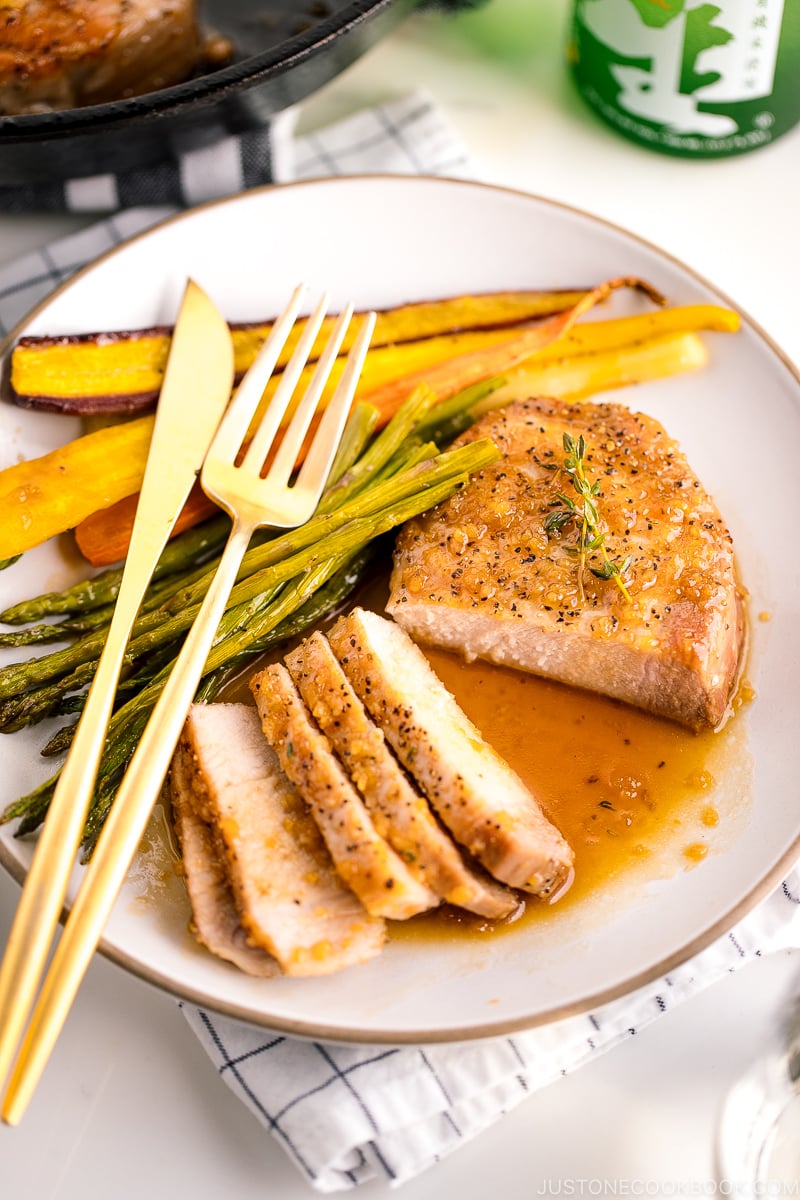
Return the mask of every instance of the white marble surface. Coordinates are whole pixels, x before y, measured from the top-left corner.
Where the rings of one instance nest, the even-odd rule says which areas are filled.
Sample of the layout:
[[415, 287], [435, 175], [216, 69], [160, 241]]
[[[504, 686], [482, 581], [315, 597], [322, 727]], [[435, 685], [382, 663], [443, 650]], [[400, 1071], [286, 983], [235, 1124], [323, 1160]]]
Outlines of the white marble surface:
[[[566, 1], [495, 0], [468, 21], [417, 16], [304, 106], [301, 121], [306, 128], [413, 87], [425, 86], [451, 117], [473, 154], [480, 177], [591, 210], [654, 242], [694, 266], [752, 315], [795, 361], [800, 360], [800, 338], [794, 296], [800, 265], [797, 214], [800, 203], [800, 128], [766, 150], [721, 163], [691, 163], [652, 154], [620, 139], [584, 109], [567, 76], [563, 55]], [[126, 1200], [182, 1194], [205, 1200], [225, 1195], [241, 1200], [300, 1200], [313, 1194], [280, 1149], [223, 1085], [171, 999], [99, 958], [91, 969], [47, 1073], [20, 1129], [0, 1129], [0, 1196], [36, 1200]], [[715, 1118], [726, 1088], [764, 1042], [776, 996], [786, 985], [795, 964], [785, 956], [745, 969], [673, 1012], [618, 1049], [529, 1100], [489, 1132], [402, 1190], [409, 1200], [445, 1195], [480, 1200], [492, 1193], [518, 1200], [544, 1195], [699, 1196], [725, 1192], [714, 1180], [713, 1141]], [[80, 224], [80, 218], [0, 217], [0, 262]], [[8, 930], [17, 895], [16, 884], [0, 876], [0, 942]], [[389, 1195], [383, 1183], [360, 1189], [366, 1200]]]

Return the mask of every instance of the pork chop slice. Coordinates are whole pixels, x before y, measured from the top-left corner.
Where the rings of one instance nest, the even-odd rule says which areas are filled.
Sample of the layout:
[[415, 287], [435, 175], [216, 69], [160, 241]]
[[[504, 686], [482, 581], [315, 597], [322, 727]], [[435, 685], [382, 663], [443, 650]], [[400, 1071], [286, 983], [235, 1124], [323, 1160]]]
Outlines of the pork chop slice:
[[[476, 474], [466, 488], [422, 516], [406, 523], [397, 540], [388, 611], [416, 640], [458, 651], [468, 659], [482, 658], [611, 696], [694, 728], [719, 725], [728, 711], [742, 650], [743, 622], [731, 535], [716, 506], [677, 445], [656, 420], [618, 404], [529, 399], [483, 417], [460, 441], [489, 436], [502, 452], [502, 461]], [[580, 573], [585, 595], [580, 595], [575, 522], [548, 532], [544, 521], [560, 507], [559, 492], [578, 500], [564, 467], [564, 433], [586, 440], [586, 476], [601, 484], [597, 505], [609, 555], [619, 565], [631, 556], [624, 577], [630, 601], [612, 579], [599, 579], [587, 568]], [[603, 568], [597, 555], [590, 565]]]
[[196, 0], [62, 0], [25, 0], [0, 7], [0, 114], [28, 113], [80, 107], [155, 91], [189, 78], [202, 56]]
[[181, 850], [183, 870], [192, 910], [191, 928], [198, 941], [213, 954], [230, 962], [248, 974], [265, 977], [281, 974], [277, 960], [263, 949], [249, 944], [237, 910], [225, 863], [218, 854], [215, 837], [211, 827], [199, 817], [194, 808], [191, 780], [191, 761], [182, 745], [176, 749], [171, 766], [169, 779], [174, 825]]
[[180, 743], [196, 814], [213, 828], [219, 854], [224, 860], [240, 919], [250, 942], [272, 953], [286, 975], [323, 975], [378, 955], [385, 940], [385, 923], [369, 915], [337, 873], [303, 800], [281, 770], [277, 758], [264, 739], [256, 710], [245, 704], [196, 704], [190, 709]]
[[410, 871], [445, 901], [493, 920], [510, 915], [518, 906], [516, 895], [479, 869], [467, 863], [459, 848], [435, 818], [425, 797], [419, 792], [387, 746], [383, 733], [371, 719], [322, 633], [315, 632], [286, 657], [284, 661], [306, 705], [366, 803], [378, 832], [390, 843], [408, 865]]
[[561, 890], [572, 870], [573, 851], [542, 811], [531, 791], [484, 739], [435, 674], [420, 649], [398, 624], [359, 607], [337, 621], [328, 636], [332, 647], [353, 687], [387, 738], [404, 767], [415, 778], [445, 826], [490, 873], [504, 883], [545, 898]]
[[309, 806], [340, 875], [372, 915], [402, 920], [436, 906], [440, 900], [433, 891], [413, 875], [401, 858], [378, 832], [367, 809], [336, 758], [327, 739], [313, 723], [287, 669], [281, 664], [273, 664], [255, 676], [250, 683], [267, 741], [276, 753], [285, 772]]

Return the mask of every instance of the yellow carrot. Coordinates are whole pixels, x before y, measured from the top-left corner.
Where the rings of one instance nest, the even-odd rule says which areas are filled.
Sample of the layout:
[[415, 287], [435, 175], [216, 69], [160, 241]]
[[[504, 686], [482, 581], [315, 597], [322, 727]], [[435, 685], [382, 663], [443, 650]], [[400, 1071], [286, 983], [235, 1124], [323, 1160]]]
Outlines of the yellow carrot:
[[637, 277], [624, 276], [608, 280], [586, 293], [575, 305], [542, 323], [516, 332], [510, 331], [505, 339], [495, 344], [461, 354], [395, 377], [376, 387], [364, 386], [357, 391], [357, 398], [376, 407], [384, 421], [388, 420], [413, 389], [424, 382], [442, 401], [472, 384], [509, 370], [562, 339], [581, 316], [603, 301], [615, 290], [629, 288], [643, 291], [657, 304], [666, 305], [666, 298], [650, 285]]
[[42, 543], [53, 535], [72, 528], [90, 514], [137, 490], [141, 484], [152, 431], [154, 417], [146, 416], [133, 421], [105, 428], [78, 438], [43, 456], [13, 465], [0, 472], [0, 558], [9, 558]]
[[[163, 378], [172, 335], [167, 327], [148, 330], [60, 337], [31, 337], [20, 339], [12, 354], [11, 385], [20, 400], [30, 406], [78, 413], [140, 410], [155, 403]], [[584, 295], [584, 291], [521, 291], [468, 295], [398, 306], [379, 313], [372, 338], [372, 346], [394, 345], [456, 331], [511, 326], [571, 307]], [[270, 322], [232, 326], [236, 375], [240, 378], [251, 364], [272, 326]], [[297, 323], [279, 356], [278, 365], [283, 366], [293, 351], [304, 325], [302, 320]], [[310, 355], [315, 360], [329, 336], [336, 318], [331, 316], [324, 324]], [[353, 321], [349, 327], [341, 352], [345, 355], [358, 331], [359, 321]]]
[[533, 396], [552, 396], [569, 400], [585, 399], [603, 392], [701, 369], [708, 362], [708, 351], [697, 334], [691, 332], [670, 334], [597, 353], [540, 362], [538, 356], [506, 375], [506, 383], [474, 409], [476, 416], [517, 399]]

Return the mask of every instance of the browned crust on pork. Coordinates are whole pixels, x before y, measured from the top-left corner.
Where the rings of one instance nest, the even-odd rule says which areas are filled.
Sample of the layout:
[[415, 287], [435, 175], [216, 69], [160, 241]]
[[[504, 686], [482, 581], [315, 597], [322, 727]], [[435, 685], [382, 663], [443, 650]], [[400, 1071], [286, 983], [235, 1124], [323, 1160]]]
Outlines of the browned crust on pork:
[[489, 877], [481, 868], [466, 861], [457, 845], [435, 818], [428, 803], [392, 754], [380, 729], [371, 720], [323, 634], [316, 631], [284, 659], [308, 709], [362, 796], [381, 836], [385, 837], [408, 865], [410, 871], [445, 901], [490, 919], [507, 918], [520, 904], [515, 894]]
[[171, 0], [170, 5], [147, 0], [27, 0], [22, 5], [0, 8], [0, 113], [15, 114], [79, 107], [151, 92], [186, 79], [198, 63], [202, 51], [194, 0]]
[[[418, 640], [539, 674], [614, 697], [695, 728], [718, 725], [726, 716], [742, 650], [743, 618], [730, 531], [677, 444], [654, 419], [618, 404], [572, 403], [550, 399], [530, 399], [484, 417], [461, 440], [489, 436], [503, 453], [503, 461], [478, 473], [468, 487], [428, 513], [408, 523], [398, 538], [388, 611]], [[602, 483], [599, 507], [610, 555], [618, 562], [632, 556], [625, 580], [633, 602], [628, 602], [614, 582], [583, 572], [585, 598], [579, 596], [577, 566], [566, 550], [575, 533], [548, 534], [543, 524], [562, 493], [574, 494], [561, 466], [564, 431], [587, 439], [587, 472]]]
[[304, 976], [325, 974], [367, 960], [380, 952], [386, 935], [383, 922], [369, 915], [338, 874], [301, 797], [280, 769], [277, 758], [262, 736], [256, 711], [243, 704], [193, 705], [182, 734], [183, 765], [190, 771], [193, 810], [211, 829], [220, 861], [224, 863], [242, 925], [249, 943], [272, 952], [286, 974]]
[[406, 769], [413, 776], [448, 830], [495, 878], [511, 886], [545, 898], [559, 891], [572, 871], [573, 854], [565, 839], [546, 817], [531, 791], [485, 740], [435, 674], [422, 653], [398, 624], [358, 607], [337, 622], [329, 634], [330, 643], [352, 685]]
[[440, 900], [429, 887], [415, 878], [401, 858], [378, 832], [366, 807], [333, 753], [327, 738], [314, 726], [290, 675], [282, 664], [272, 664], [253, 678], [250, 683], [267, 741], [278, 756], [283, 770], [302, 795], [319, 827], [338, 872], [372, 915], [401, 920], [436, 906]]

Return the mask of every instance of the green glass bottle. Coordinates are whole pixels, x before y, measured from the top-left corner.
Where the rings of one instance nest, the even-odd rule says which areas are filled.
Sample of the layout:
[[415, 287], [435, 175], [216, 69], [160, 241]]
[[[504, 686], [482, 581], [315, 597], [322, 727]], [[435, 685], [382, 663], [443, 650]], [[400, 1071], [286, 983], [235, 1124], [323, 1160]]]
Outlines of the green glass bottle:
[[601, 117], [631, 139], [668, 154], [705, 159], [739, 154], [770, 143], [800, 122], [800, 0], [576, 0], [568, 54], [577, 85], [585, 100]]

